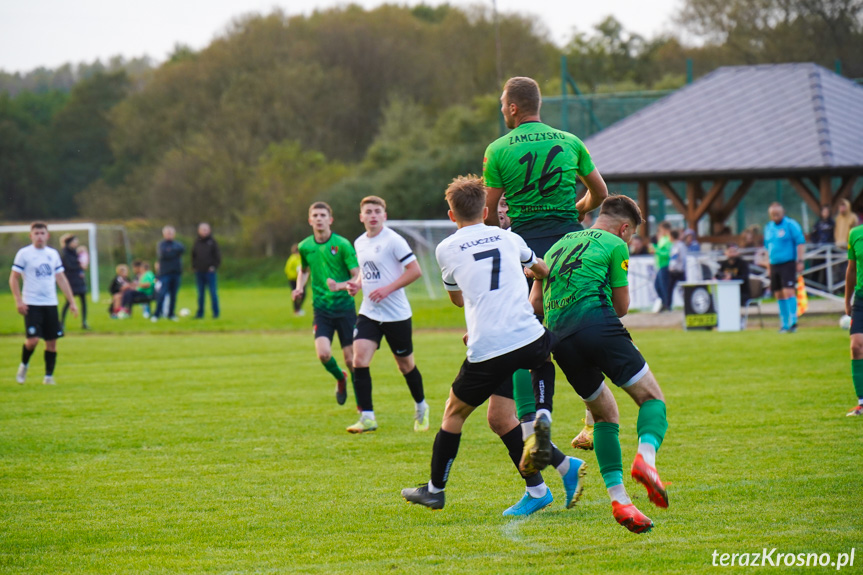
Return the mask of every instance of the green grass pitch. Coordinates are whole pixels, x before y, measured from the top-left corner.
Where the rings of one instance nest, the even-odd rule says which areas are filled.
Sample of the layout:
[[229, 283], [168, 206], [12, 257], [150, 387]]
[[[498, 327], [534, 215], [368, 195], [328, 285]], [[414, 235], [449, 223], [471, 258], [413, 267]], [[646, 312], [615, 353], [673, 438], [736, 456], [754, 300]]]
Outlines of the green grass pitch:
[[[853, 404], [847, 334], [836, 327], [809, 327], [805, 315], [797, 335], [780, 335], [769, 329], [733, 334], [643, 330], [632, 333], [666, 394], [670, 427], [657, 461], [664, 480], [669, 483], [670, 509], [653, 509], [643, 489], [626, 478], [627, 490], [657, 525], [650, 535], [633, 535], [614, 522], [593, 452], [580, 453], [590, 466], [584, 496], [575, 509], [564, 510], [562, 484], [554, 469], [544, 473], [556, 502], [528, 519], [503, 518], [500, 513], [523, 494], [523, 486], [499, 439], [488, 429], [481, 410], [468, 421], [448, 486], [446, 509], [435, 512], [402, 501], [399, 490], [427, 480], [432, 444], [450, 384], [463, 358], [461, 311], [437, 301], [415, 299], [416, 355], [432, 410], [432, 431], [412, 432], [412, 400], [385, 347], [372, 364], [378, 432], [353, 437], [343, 430], [357, 418], [350, 399], [346, 407], [335, 404], [332, 379], [315, 359], [309, 317], [293, 318], [285, 290], [222, 290], [223, 319], [148, 323], [139, 317], [121, 322], [107, 320], [102, 303], [91, 310], [94, 333], [83, 336], [70, 320], [70, 334], [60, 342], [56, 387], [42, 386], [42, 344], [33, 359], [27, 385], [14, 383], [24, 328], [7, 293], [0, 299], [0, 573], [662, 573], [741, 572], [712, 566], [712, 553], [743, 553], [775, 548], [782, 553], [845, 553], [857, 546], [854, 573], [863, 564], [860, 449], [863, 444], [863, 420], [843, 416]], [[558, 378], [553, 435], [566, 454], [584, 411], [573, 391]], [[626, 470], [634, 454], [636, 409], [625, 393], [614, 391], [621, 408], [621, 437]], [[192, 307], [192, 292], [183, 291], [181, 305]], [[793, 569], [820, 573], [836, 568]]]

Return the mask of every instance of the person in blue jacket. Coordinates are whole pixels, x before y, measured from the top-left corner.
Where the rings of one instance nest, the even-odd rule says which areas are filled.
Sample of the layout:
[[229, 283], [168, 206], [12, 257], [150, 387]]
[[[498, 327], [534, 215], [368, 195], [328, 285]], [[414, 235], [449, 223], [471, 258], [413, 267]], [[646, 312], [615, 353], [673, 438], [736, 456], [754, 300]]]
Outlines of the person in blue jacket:
[[780, 333], [794, 333], [797, 328], [797, 307], [796, 288], [798, 274], [803, 272], [805, 240], [801, 227], [796, 221], [785, 215], [783, 206], [775, 201], [768, 210], [771, 221], [765, 227], [764, 244], [769, 256], [769, 275], [771, 289], [778, 302], [781, 322]]

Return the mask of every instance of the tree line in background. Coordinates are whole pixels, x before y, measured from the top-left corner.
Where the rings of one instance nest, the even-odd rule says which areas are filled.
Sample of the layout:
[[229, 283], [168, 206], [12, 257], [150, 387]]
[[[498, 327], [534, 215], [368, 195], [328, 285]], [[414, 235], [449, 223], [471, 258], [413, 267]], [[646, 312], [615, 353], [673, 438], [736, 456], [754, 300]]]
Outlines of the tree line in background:
[[280, 12], [237, 19], [221, 37], [199, 52], [180, 46], [166, 63], [154, 68], [144, 59], [21, 74], [0, 74], [0, 220], [83, 218], [102, 220], [145, 218], [189, 228], [201, 220], [240, 231], [244, 245], [269, 254], [307, 234], [306, 208], [313, 199], [329, 200], [350, 234], [361, 230], [355, 216], [359, 198], [372, 193], [387, 198], [392, 218], [444, 218], [443, 190], [453, 175], [480, 171], [484, 147], [499, 134], [499, 97], [502, 79], [519, 73], [537, 78], [548, 96], [560, 93], [560, 55], [567, 55], [569, 72], [584, 92], [676, 88], [685, 82], [686, 60], [691, 59], [698, 76], [722, 65], [812, 60], [833, 69], [838, 58], [847, 77], [863, 77], [863, 0], [686, 0], [675, 21], [702, 44], [688, 47], [673, 35], [646, 39], [628, 32], [611, 17], [588, 33], [578, 31], [563, 49], [549, 42], [543, 28], [517, 13], [499, 16], [500, 59], [496, 51], [496, 26], [491, 12], [478, 8], [384, 6], [370, 11], [353, 6], [290, 18]]

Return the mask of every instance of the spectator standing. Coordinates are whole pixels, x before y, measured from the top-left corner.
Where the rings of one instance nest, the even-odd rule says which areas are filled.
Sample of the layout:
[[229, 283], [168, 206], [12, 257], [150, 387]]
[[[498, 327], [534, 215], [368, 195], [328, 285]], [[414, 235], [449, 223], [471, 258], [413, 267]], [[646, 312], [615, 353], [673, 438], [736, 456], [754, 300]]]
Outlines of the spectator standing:
[[812, 243], [820, 245], [834, 243], [836, 240], [834, 235], [836, 225], [831, 215], [829, 206], [826, 205], [821, 207], [820, 218], [814, 223], [811, 234], [810, 239]]
[[[64, 268], [64, 273], [69, 284], [73, 294], [79, 298], [80, 304], [80, 314], [82, 322], [82, 329], [89, 330], [90, 328], [87, 322], [87, 315], [86, 294], [87, 292], [84, 269], [79, 258], [78, 250], [79, 246], [77, 237], [68, 233], [61, 238], [62, 249], [61, 256]], [[71, 304], [67, 300], [61, 313], [61, 326], [65, 326], [66, 315]]]
[[686, 275], [686, 260], [688, 251], [686, 243], [680, 238], [680, 234], [678, 230], [672, 230], [671, 235], [672, 243], [669, 261], [669, 310], [673, 301], [673, 297], [676, 286], [680, 281], [685, 281]]
[[683, 234], [683, 241], [688, 252], [700, 252], [700, 245], [698, 241], [695, 231], [691, 229], [686, 229]]
[[659, 309], [654, 311], [670, 311], [671, 307], [670, 276], [669, 264], [672, 241], [671, 236], [671, 225], [664, 221], [659, 224], [657, 234], [657, 243], [653, 246], [653, 250], [656, 260], [656, 276], [654, 284], [655, 289], [660, 301]]
[[[835, 223], [831, 215], [830, 206], [826, 205], [821, 207], [820, 218], [814, 223], [810, 237], [811, 243], [822, 246], [828, 245], [835, 242]], [[827, 269], [818, 270], [814, 280], [823, 285], [827, 285]]]
[[171, 226], [165, 226], [162, 231], [164, 239], [158, 244], [157, 249], [159, 280], [161, 284], [157, 298], [156, 310], [150, 320], [156, 323], [163, 313], [165, 297], [170, 297], [168, 318], [177, 321], [175, 313], [177, 296], [181, 282], [182, 268], [182, 258], [185, 248], [183, 244], [175, 240], [176, 230]]
[[201, 222], [198, 227], [198, 235], [192, 249], [192, 266], [195, 271], [198, 300], [198, 306], [195, 320], [204, 318], [205, 296], [205, 291], [209, 289], [213, 319], [217, 319], [220, 313], [218, 300], [216, 272], [221, 263], [221, 255], [218, 243], [213, 237], [210, 224]]
[[[287, 260], [285, 267], [285, 273], [290, 284], [292, 291], [296, 289], [297, 285], [297, 281], [302, 263], [302, 259], [299, 253], [298, 244], [294, 243], [291, 247], [291, 254]], [[303, 316], [305, 313], [302, 307], [306, 295], [304, 290], [301, 295], [293, 301], [294, 312], [295, 316]]]
[[786, 216], [782, 205], [775, 201], [769, 208], [770, 222], [766, 225], [764, 235], [764, 245], [768, 252], [771, 289], [778, 302], [782, 327], [779, 333], [794, 333], [797, 328], [797, 300], [796, 295], [797, 275], [803, 271], [805, 240], [800, 225], [794, 220]]
[[630, 255], [649, 255], [649, 250], [643, 239], [637, 235], [633, 235], [629, 243]]
[[848, 245], [850, 230], [859, 224], [858, 218], [851, 209], [850, 202], [846, 199], [842, 199], [838, 205], [837, 212], [835, 219], [834, 240], [837, 247], [843, 250], [847, 249]]

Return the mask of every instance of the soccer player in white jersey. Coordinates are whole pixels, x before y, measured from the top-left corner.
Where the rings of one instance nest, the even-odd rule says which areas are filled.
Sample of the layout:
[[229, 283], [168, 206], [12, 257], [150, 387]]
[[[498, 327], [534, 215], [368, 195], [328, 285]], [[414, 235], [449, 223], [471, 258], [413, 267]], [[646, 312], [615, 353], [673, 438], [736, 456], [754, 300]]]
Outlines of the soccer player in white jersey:
[[[45, 340], [45, 350], [44, 354], [45, 368], [44, 384], [51, 385], [55, 384], [53, 376], [57, 354], [56, 340], [64, 335], [59, 319], [56, 286], [60, 287], [68, 302], [74, 316], [78, 317], [78, 310], [71, 288], [65, 275], [61, 257], [55, 249], [47, 246], [49, 235], [46, 223], [34, 222], [31, 226], [30, 233], [31, 245], [20, 249], [14, 258], [9, 283], [15, 302], [17, 310], [25, 319], [26, 338], [22, 351], [22, 360], [15, 379], [20, 385], [25, 383], [30, 359], [40, 338]], [[23, 277], [23, 293], [19, 284]]]
[[[411, 310], [404, 288], [421, 277], [422, 272], [415, 256], [405, 239], [384, 225], [387, 218], [385, 200], [376, 196], [367, 196], [360, 201], [360, 219], [367, 231], [354, 241], [360, 271], [359, 280], [346, 282], [347, 293], [354, 295], [362, 288], [363, 298], [354, 332], [353, 354], [354, 379], [353, 383], [360, 416], [358, 422], [346, 428], [348, 432], [357, 434], [377, 430], [377, 424], [372, 401], [372, 382], [369, 365], [382, 340], [386, 338], [399, 370], [403, 375], [415, 403], [414, 431], [426, 431], [429, 427], [429, 407], [425, 399], [421, 373], [416, 366], [413, 355]], [[336, 287], [334, 281], [331, 290]]]
[[[457, 307], [464, 307], [467, 326], [467, 357], [452, 385], [440, 430], [435, 439], [431, 465], [431, 480], [417, 488], [404, 489], [401, 493], [406, 500], [435, 509], [443, 508], [445, 501], [444, 490], [450, 470], [458, 451], [464, 421], [482, 403], [489, 399], [488, 418], [490, 427], [500, 436], [517, 468], [522, 455], [523, 441], [512, 393], [512, 378], [515, 370], [541, 368], [548, 362], [555, 340], [536, 318], [527, 297], [527, 286], [522, 268], [530, 269], [537, 278], [546, 278], [549, 269], [515, 233], [482, 223], [487, 215], [485, 186], [480, 178], [469, 176], [456, 178], [446, 191], [450, 217], [458, 226], [458, 231], [437, 246], [436, 255], [450, 299]], [[553, 499], [539, 471], [525, 476], [527, 491], [519, 502], [504, 511], [504, 515], [528, 515], [549, 505]], [[560, 455], [557, 468], [563, 479], [569, 508], [578, 500], [585, 468], [583, 460]], [[543, 413], [550, 419], [551, 397], [537, 402], [538, 413]]]

